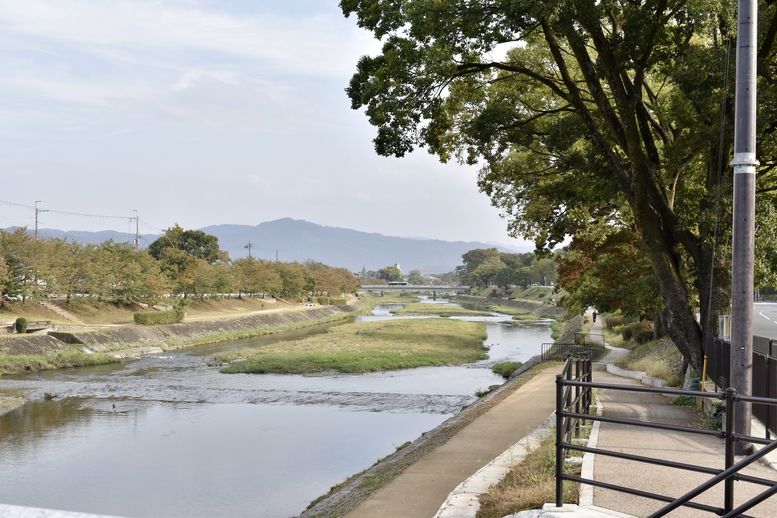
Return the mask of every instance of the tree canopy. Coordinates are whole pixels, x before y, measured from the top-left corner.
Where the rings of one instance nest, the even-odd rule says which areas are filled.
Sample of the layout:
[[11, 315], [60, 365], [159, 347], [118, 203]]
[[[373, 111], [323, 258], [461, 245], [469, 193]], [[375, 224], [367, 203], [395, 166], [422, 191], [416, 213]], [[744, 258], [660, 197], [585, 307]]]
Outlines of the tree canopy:
[[167, 229], [164, 234], [153, 242], [148, 249], [149, 254], [156, 259], [162, 259], [167, 252], [171, 250], [177, 250], [182, 252], [187, 256], [201, 259], [210, 263], [214, 263], [222, 258], [222, 254], [219, 249], [218, 239], [216, 236], [210, 235], [200, 230], [185, 230], [177, 224], [172, 227]]
[[[708, 332], [717, 312], [727, 310], [729, 294], [731, 171], [733, 128], [733, 67], [728, 67], [737, 23], [730, 4], [709, 1], [649, 0], [639, 3], [586, 0], [405, 0], [341, 0], [344, 16], [356, 15], [358, 25], [370, 31], [383, 42], [381, 55], [361, 58], [347, 91], [354, 109], [363, 109], [376, 130], [375, 149], [381, 155], [402, 156], [420, 145], [444, 161], [454, 159], [481, 166], [478, 185], [507, 218], [510, 234], [533, 240], [539, 249], [549, 250], [569, 236], [596, 241], [592, 228], [600, 226], [632, 232], [634, 252], [649, 265], [671, 319], [670, 337], [695, 368], [701, 369], [703, 332]], [[760, 5], [759, 74], [759, 144], [758, 201], [775, 207], [775, 124], [777, 3], [768, 0]], [[700, 310], [702, 325], [695, 318]]]

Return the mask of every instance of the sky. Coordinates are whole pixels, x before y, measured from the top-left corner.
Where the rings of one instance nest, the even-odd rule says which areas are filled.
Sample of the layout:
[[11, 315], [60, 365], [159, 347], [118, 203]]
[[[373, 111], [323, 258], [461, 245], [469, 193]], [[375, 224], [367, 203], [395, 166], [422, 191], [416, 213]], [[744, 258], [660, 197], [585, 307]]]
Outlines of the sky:
[[34, 226], [37, 206], [39, 229], [136, 231], [133, 219], [137, 214], [140, 234], [158, 234], [177, 223], [187, 230], [220, 224], [256, 224], [287, 217], [324, 225], [394, 236], [495, 243], [516, 247], [527, 243], [507, 236], [507, 223], [476, 186], [477, 167], [441, 163], [422, 149], [401, 159], [376, 156], [372, 142], [375, 132], [363, 112], [353, 111], [344, 91], [360, 56], [379, 54], [380, 43], [339, 10], [337, 0], [0, 0], [0, 179], [0, 227]]

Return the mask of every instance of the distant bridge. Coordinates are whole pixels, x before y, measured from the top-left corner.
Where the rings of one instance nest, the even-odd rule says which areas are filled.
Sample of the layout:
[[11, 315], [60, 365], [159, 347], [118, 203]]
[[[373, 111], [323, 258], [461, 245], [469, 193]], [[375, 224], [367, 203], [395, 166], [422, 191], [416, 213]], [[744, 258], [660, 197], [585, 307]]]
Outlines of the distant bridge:
[[457, 286], [435, 285], [415, 285], [407, 284], [393, 283], [389, 285], [361, 285], [359, 290], [368, 291], [422, 291], [445, 292], [455, 291], [456, 292], [467, 292], [470, 290], [470, 286]]

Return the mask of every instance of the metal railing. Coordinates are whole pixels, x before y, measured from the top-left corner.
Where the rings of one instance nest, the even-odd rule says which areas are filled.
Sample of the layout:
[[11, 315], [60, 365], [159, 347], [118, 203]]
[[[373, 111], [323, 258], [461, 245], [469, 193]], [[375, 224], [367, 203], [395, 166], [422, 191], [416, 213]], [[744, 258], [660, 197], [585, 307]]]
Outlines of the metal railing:
[[[752, 396], [773, 399], [777, 398], [777, 341], [761, 337], [753, 336], [753, 378]], [[705, 354], [707, 362], [706, 372], [707, 376], [717, 387], [726, 388], [730, 379], [730, 342], [719, 338], [710, 338], [705, 344]], [[753, 416], [761, 422], [766, 429], [766, 438], [770, 438], [769, 433], [777, 433], [777, 408], [771, 405], [754, 404], [752, 410]]]
[[569, 356], [580, 357], [590, 356], [592, 349], [592, 343], [582, 342], [580, 343], [543, 343], [541, 346], [541, 357], [542, 361], [563, 360]]
[[[556, 506], [561, 507], [563, 503], [563, 481], [572, 481], [665, 502], [666, 506], [649, 517], [660, 517], [681, 506], [707, 511], [725, 517], [744, 516], [744, 512], [777, 493], [777, 482], [741, 474], [741, 470], [777, 448], [777, 442], [734, 433], [734, 418], [738, 404], [749, 403], [777, 406], [777, 399], [773, 399], [738, 395], [732, 388], [722, 392], [707, 392], [625, 385], [599, 384], [591, 382], [590, 369], [586, 373], [584, 360], [568, 358], [566, 365], [556, 380], [557, 389], [556, 400]], [[579, 429], [581, 423], [587, 420], [658, 429], [684, 433], [719, 437], [725, 440], [725, 469], [718, 469], [578, 445], [572, 441], [572, 431]], [[602, 389], [628, 391], [680, 396], [714, 398], [726, 403], [725, 430], [711, 430], [593, 415], [587, 412], [586, 400], [590, 406], [592, 389]], [[575, 451], [613, 457], [631, 461], [709, 474], [713, 476], [708, 482], [678, 498], [644, 491], [630, 487], [598, 481], [568, 474], [564, 471], [566, 456], [568, 451]], [[734, 481], [743, 481], [768, 487], [761, 494], [734, 509]], [[721, 508], [690, 501], [691, 499], [706, 491], [720, 482], [724, 483], [724, 499]], [[762, 449], [735, 464], [734, 447], [737, 442], [765, 445]]]

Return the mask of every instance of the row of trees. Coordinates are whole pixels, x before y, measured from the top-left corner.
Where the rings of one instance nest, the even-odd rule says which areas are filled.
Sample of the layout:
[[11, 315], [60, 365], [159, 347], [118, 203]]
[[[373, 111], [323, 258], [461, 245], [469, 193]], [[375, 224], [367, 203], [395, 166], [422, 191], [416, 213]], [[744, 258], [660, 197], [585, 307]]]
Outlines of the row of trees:
[[541, 285], [553, 285], [556, 280], [556, 264], [553, 258], [547, 257], [539, 257], [534, 253], [508, 253], [500, 252], [495, 248], [488, 249], [474, 249], [462, 255], [463, 264], [455, 269], [460, 281], [463, 285], [484, 286], [494, 285], [506, 288], [512, 286], [527, 287], [534, 284]]
[[312, 261], [304, 263], [280, 263], [245, 257], [231, 262], [225, 252], [219, 251], [217, 238], [198, 231], [183, 230], [176, 224], [146, 250], [140, 250], [129, 244], [107, 241], [100, 244], [84, 244], [58, 239], [36, 239], [23, 228], [11, 232], [0, 230], [0, 288], [3, 297], [22, 300], [52, 296], [65, 297], [68, 301], [74, 297], [86, 295], [117, 301], [149, 301], [171, 293], [188, 297], [224, 293], [264, 293], [293, 298], [313, 293], [326, 293], [338, 295], [355, 291], [359, 283], [351, 272]]

